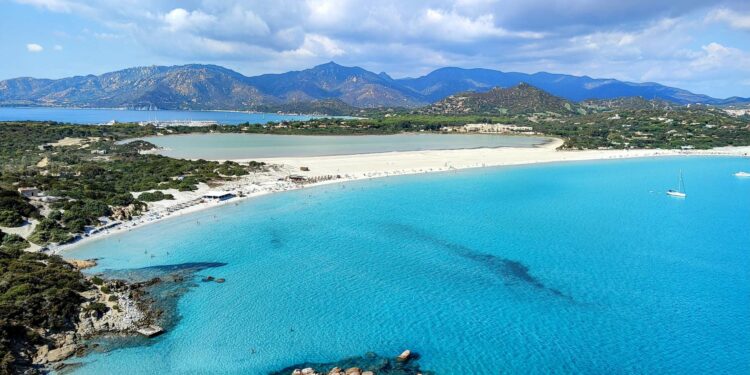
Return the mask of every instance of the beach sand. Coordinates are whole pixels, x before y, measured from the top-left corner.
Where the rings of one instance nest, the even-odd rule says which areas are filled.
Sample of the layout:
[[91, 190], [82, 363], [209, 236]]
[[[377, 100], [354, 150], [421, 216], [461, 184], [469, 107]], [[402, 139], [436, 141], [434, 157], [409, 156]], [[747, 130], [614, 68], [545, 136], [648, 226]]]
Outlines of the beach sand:
[[[727, 147], [708, 150], [587, 150], [581, 151], [557, 150], [564, 142], [559, 139], [552, 139], [550, 143], [532, 148], [486, 148], [451, 150], [437, 150], [330, 156], [251, 159], [276, 166], [274, 171], [252, 174], [215, 186], [200, 184], [198, 190], [190, 192], [164, 191], [174, 195], [176, 200], [166, 200], [149, 204], [149, 211], [139, 217], [122, 222], [117, 226], [91, 235], [71, 244], [50, 247], [49, 251], [56, 253], [114, 234], [128, 231], [141, 226], [175, 216], [189, 213], [262, 195], [320, 185], [372, 178], [421, 173], [440, 172], [461, 169], [556, 162], [695, 155], [731, 156], [750, 157], [750, 147]], [[223, 191], [232, 192], [241, 196], [221, 202], [205, 202], [201, 198], [207, 191]], [[315, 183], [298, 184], [283, 179], [290, 175], [301, 175], [311, 180], [325, 176], [341, 176]], [[250, 158], [233, 161], [250, 162]], [[310, 170], [304, 172], [303, 166]]]

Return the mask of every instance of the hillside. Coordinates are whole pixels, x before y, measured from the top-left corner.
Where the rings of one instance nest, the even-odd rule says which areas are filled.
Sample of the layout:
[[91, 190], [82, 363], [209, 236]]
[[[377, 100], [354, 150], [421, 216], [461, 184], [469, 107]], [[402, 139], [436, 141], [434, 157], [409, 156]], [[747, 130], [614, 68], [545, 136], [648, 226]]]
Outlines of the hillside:
[[678, 105], [664, 100], [656, 99], [648, 100], [642, 97], [636, 96], [608, 99], [592, 99], [583, 101], [578, 104], [585, 109], [600, 110], [625, 109], [633, 110], [646, 109], [660, 109], [665, 110], [679, 107]]
[[473, 114], [492, 115], [539, 113], [551, 112], [561, 114], [570, 114], [576, 112], [576, 107], [573, 103], [527, 84], [523, 83], [507, 89], [499, 88], [494, 88], [488, 91], [479, 93], [470, 92], [452, 95], [419, 111], [422, 113], [427, 114], [454, 115]]

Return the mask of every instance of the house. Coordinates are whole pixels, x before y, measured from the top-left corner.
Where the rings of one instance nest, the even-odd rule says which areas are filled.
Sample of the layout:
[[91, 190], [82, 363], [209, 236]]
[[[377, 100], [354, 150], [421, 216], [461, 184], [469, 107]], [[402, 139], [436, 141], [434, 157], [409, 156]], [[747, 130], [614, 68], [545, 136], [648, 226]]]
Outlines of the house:
[[41, 194], [38, 188], [34, 187], [21, 187], [23, 188], [18, 188], [18, 192], [24, 197], [29, 198], [33, 197], [37, 197]]

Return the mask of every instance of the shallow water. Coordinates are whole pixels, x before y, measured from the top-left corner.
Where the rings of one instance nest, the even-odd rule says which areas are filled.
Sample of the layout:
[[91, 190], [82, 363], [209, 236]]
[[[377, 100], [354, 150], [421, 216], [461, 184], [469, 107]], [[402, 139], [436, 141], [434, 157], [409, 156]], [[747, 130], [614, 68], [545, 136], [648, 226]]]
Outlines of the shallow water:
[[531, 147], [549, 142], [549, 138], [537, 137], [467, 134], [461, 135], [439, 134], [410, 134], [351, 136], [306, 136], [255, 134], [189, 134], [185, 135], [160, 136], [141, 138], [165, 149], [158, 152], [163, 155], [176, 158], [229, 159], [340, 155], [402, 151], [409, 151], [508, 147]]
[[[421, 368], [442, 373], [750, 373], [750, 181], [731, 176], [749, 163], [747, 159], [691, 157], [570, 163], [498, 168], [390, 178], [326, 186], [277, 194], [172, 219], [82, 246], [66, 255], [77, 258], [101, 257], [99, 266], [90, 272], [192, 262], [220, 262], [228, 265], [204, 272], [227, 280], [223, 284], [203, 283], [188, 292], [179, 303], [180, 324], [147, 347], [134, 347], [86, 357], [79, 374], [124, 373], [264, 373], [302, 362], [330, 362], [371, 351], [394, 356], [407, 347], [422, 354]], [[688, 197], [684, 201], [663, 194], [677, 183], [678, 170], [683, 170]]]
[[0, 107], [0, 121], [52, 121], [81, 124], [100, 124], [109, 122], [113, 120], [121, 122], [160, 121], [183, 120], [206, 121], [215, 121], [221, 124], [233, 125], [242, 123], [261, 124], [286, 120], [307, 120], [315, 117], [306, 115], [284, 115], [272, 113], [252, 113], [217, 111], [196, 111], [162, 110], [145, 111], [137, 110], [105, 109], [85, 109], [42, 107]]

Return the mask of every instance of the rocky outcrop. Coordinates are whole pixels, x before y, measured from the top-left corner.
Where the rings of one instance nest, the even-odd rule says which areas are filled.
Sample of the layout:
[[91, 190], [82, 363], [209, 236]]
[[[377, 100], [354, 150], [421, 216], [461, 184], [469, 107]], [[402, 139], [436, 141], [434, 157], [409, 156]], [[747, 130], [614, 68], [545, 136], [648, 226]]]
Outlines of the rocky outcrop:
[[46, 335], [48, 343], [38, 347], [34, 360], [34, 364], [56, 368], [55, 365], [75, 355], [83, 355], [88, 349], [86, 339], [104, 335], [127, 335], [135, 333], [138, 329], [149, 326], [154, 319], [153, 314], [139, 299], [142, 294], [142, 288], [157, 281], [131, 284], [118, 280], [105, 281], [96, 276], [91, 279], [94, 286], [91, 290], [80, 293], [85, 301], [81, 306], [75, 331]]

